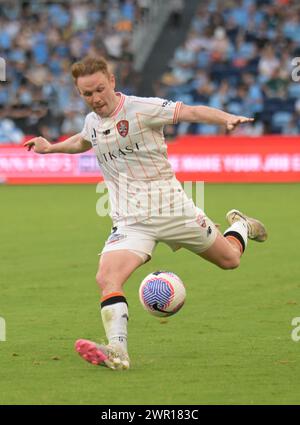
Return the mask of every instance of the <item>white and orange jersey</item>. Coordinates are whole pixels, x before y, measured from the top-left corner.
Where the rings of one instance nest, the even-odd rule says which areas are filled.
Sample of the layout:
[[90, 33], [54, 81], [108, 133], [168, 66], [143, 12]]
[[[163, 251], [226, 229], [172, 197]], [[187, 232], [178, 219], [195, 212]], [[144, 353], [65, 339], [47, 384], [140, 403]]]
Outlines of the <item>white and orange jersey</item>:
[[[164, 125], [177, 123], [181, 102], [174, 102], [159, 98], [144, 98], [117, 93], [120, 97], [120, 102], [110, 117], [102, 118], [94, 112], [89, 113], [86, 117], [84, 128], [81, 134], [83, 138], [91, 143], [95, 152], [104, 179], [109, 191], [111, 210], [111, 214], [114, 224], [128, 224], [139, 221], [153, 214], [153, 203], [161, 209], [167, 201], [158, 200], [158, 191], [171, 185], [178, 189], [182, 186], [177, 182], [171, 166], [167, 158], [167, 148], [164, 137], [163, 130]], [[151, 213], [145, 200], [152, 197]]]

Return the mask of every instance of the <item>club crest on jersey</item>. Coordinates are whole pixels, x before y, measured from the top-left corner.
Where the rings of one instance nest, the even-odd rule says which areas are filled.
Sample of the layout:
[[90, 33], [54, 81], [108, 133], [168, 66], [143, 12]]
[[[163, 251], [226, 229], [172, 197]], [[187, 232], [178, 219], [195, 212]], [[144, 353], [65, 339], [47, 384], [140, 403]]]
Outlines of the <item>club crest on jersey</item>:
[[126, 120], [122, 120], [117, 123], [117, 129], [119, 133], [122, 137], [126, 137], [128, 133], [129, 127], [129, 122]]

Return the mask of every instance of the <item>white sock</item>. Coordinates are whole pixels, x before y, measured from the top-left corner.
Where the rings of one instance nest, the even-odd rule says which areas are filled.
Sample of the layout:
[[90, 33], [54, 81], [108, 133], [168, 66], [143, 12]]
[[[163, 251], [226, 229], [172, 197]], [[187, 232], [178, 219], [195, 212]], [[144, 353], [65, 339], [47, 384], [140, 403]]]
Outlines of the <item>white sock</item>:
[[224, 236], [232, 236], [236, 238], [242, 244], [243, 248], [244, 251], [247, 246], [248, 236], [247, 237], [248, 233], [247, 224], [245, 220], [240, 220], [235, 222], [224, 232]]
[[120, 347], [123, 351], [127, 352], [127, 332], [128, 312], [128, 308], [127, 304], [126, 299], [123, 295], [117, 295], [113, 294], [112, 296], [105, 300], [101, 302], [101, 315], [103, 324], [108, 341], [109, 345]]

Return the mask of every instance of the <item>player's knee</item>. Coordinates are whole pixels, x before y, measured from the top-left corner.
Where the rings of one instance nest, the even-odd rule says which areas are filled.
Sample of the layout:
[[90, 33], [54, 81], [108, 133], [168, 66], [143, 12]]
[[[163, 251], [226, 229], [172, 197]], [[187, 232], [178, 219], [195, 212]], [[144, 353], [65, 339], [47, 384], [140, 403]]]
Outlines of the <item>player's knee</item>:
[[109, 276], [109, 274], [102, 270], [99, 270], [96, 275], [96, 281], [99, 287], [102, 291], [108, 287], [106, 286], [109, 286], [111, 282], [111, 280]]
[[110, 292], [119, 291], [122, 289], [123, 280], [122, 279], [122, 275], [111, 270], [111, 268], [102, 267], [98, 271], [96, 275], [96, 281], [102, 293]]
[[231, 257], [224, 258], [218, 263], [219, 267], [225, 270], [235, 269], [235, 268], [239, 267], [240, 263], [240, 258], [236, 256]]

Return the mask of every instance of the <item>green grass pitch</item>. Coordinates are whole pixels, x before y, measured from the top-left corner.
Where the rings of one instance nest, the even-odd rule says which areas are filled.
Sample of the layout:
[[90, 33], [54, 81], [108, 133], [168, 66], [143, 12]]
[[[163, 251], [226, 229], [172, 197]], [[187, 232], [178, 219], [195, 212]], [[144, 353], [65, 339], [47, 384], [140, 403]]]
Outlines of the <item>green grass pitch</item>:
[[[100, 405], [133, 404], [298, 404], [300, 389], [300, 342], [294, 342], [291, 337], [293, 318], [300, 316], [300, 269], [299, 252], [300, 230], [300, 184], [250, 185], [205, 185], [205, 206], [207, 214], [225, 229], [225, 213], [232, 208], [238, 208], [261, 218], [267, 225], [270, 237], [265, 244], [250, 243], [239, 270], [223, 271], [183, 249], [174, 254], [167, 246], [159, 245], [152, 260], [133, 274], [125, 288], [130, 308], [129, 333], [129, 345], [132, 367], [129, 371], [119, 373], [84, 362], [73, 350], [74, 342], [79, 337], [102, 341], [104, 335], [98, 310], [99, 294], [94, 278], [96, 271], [99, 252], [110, 231], [110, 219], [96, 216], [96, 203], [99, 198], [94, 186], [56, 186], [0, 187], [1, 220], [0, 315], [6, 322], [6, 341], [0, 342], [0, 404], [96, 404]], [[138, 299], [138, 286], [146, 274], [158, 269], [172, 270], [182, 278], [187, 288], [187, 302], [178, 314], [164, 321], [154, 318], [142, 309]]]

